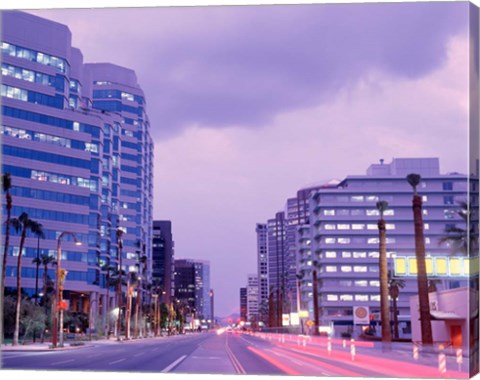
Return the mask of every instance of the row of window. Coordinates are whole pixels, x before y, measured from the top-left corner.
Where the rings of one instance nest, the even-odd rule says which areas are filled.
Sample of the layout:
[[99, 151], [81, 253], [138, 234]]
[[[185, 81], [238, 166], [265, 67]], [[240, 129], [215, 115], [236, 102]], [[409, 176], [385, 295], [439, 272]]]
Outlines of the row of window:
[[96, 126], [82, 123], [46, 115], [33, 112], [5, 106], [2, 106], [2, 115], [10, 117], [25, 120], [38, 123], [62, 128], [77, 131], [88, 133], [94, 137], [98, 139], [100, 136], [100, 128]]
[[0, 128], [0, 134], [24, 140], [27, 140], [43, 142], [54, 145], [81, 150], [96, 152], [98, 153], [98, 144], [90, 143], [85, 143], [79, 140], [74, 140], [66, 138], [43, 133], [1, 125]]
[[1, 85], [0, 93], [2, 97], [5, 97], [18, 100], [25, 101], [30, 103], [39, 104], [54, 108], [63, 109], [64, 107], [64, 99], [62, 95], [58, 95], [52, 96], [36, 92], [5, 85]]
[[119, 112], [127, 112], [138, 115], [138, 116], [142, 116], [143, 112], [143, 108], [141, 107], [135, 107], [126, 105], [119, 101], [93, 101], [93, 107], [97, 109], [108, 111]]
[[[23, 249], [22, 253], [22, 257], [24, 256], [30, 258], [36, 258], [37, 256], [46, 255], [54, 257], [56, 260], [57, 256], [57, 249], [40, 249], [29, 247]], [[80, 262], [87, 262], [87, 256], [84, 252], [68, 251], [62, 249], [61, 254], [61, 260]], [[8, 256], [18, 257], [19, 253], [19, 247], [9, 247]], [[39, 244], [42, 245], [42, 239]]]
[[[324, 223], [320, 229], [327, 230], [366, 230], [364, 229], [371, 230], [378, 230], [378, 225], [376, 224], [354, 223], [350, 224], [346, 223], [340, 223], [336, 224], [330, 223]], [[395, 230], [395, 224], [391, 223], [386, 223], [386, 229], [389, 230]]]
[[324, 300], [333, 302], [338, 301], [342, 301], [346, 302], [353, 301], [366, 302], [370, 300], [371, 301], [380, 301], [380, 295], [376, 295], [356, 294], [355, 295], [349, 294], [339, 294], [341, 295], [333, 294], [328, 294], [324, 296]]
[[81, 205], [89, 205], [89, 197], [52, 191], [42, 190], [31, 188], [21, 187], [15, 186], [10, 189], [12, 195], [22, 197], [33, 199], [72, 204]]
[[378, 271], [378, 265], [339, 265], [341, 266], [333, 265], [322, 265], [320, 269], [320, 273], [326, 272], [327, 273], [340, 272], [347, 273], [351, 272], [358, 273], [366, 273], [368, 272], [373, 273], [377, 273]]
[[18, 157], [39, 161], [52, 163], [61, 165], [70, 166], [87, 169], [90, 169], [90, 161], [68, 156], [59, 155], [51, 153], [40, 151], [33, 150], [17, 147], [7, 145], [3, 145], [3, 154]]
[[[324, 209], [322, 212], [323, 215], [328, 216], [379, 216], [380, 214], [377, 209]], [[384, 210], [384, 216], [391, 216], [395, 215], [395, 210], [391, 209]]]
[[[379, 244], [379, 238], [377, 237], [368, 238], [360, 237], [348, 238], [350, 237], [337, 237], [339, 238], [331, 237], [327, 237], [322, 240], [326, 244], [348, 244], [352, 243], [359, 244], [364, 244], [365, 242], [368, 244]], [[396, 243], [396, 238], [388, 238], [387, 236], [386, 241], [387, 244], [392, 244]], [[424, 240], [429, 243], [431, 239], [427, 238]]]
[[93, 93], [93, 97], [94, 99], [105, 98], [110, 98], [126, 100], [131, 101], [135, 101], [140, 104], [144, 104], [144, 100], [143, 97], [118, 90], [112, 89], [108, 89], [110, 90], [94, 90]]
[[3, 63], [2, 62], [1, 68], [1, 72], [3, 76], [8, 76], [30, 82], [44, 85], [49, 86], [54, 88], [58, 91], [64, 92], [65, 86], [65, 81], [64, 77], [60, 75], [54, 76], [15, 66]]
[[[12, 215], [19, 215], [24, 212], [28, 214], [31, 219], [38, 220], [42, 219], [45, 220], [52, 220], [70, 223], [82, 224], [87, 225], [88, 221], [88, 215], [83, 215], [65, 212], [32, 208], [26, 207], [12, 206]], [[7, 213], [4, 205], [3, 210], [4, 215]]]
[[15, 45], [4, 42], [2, 42], [1, 49], [3, 54], [32, 61], [37, 62], [44, 65], [53, 67], [57, 69], [63, 73], [67, 73], [68, 69], [68, 64], [64, 59], [51, 55], [35, 51], [35, 50], [25, 48]]

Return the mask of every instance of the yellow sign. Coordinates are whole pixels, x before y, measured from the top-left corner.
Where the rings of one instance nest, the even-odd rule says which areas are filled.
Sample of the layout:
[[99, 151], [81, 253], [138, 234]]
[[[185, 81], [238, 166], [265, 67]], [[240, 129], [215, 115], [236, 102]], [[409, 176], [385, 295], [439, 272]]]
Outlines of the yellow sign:
[[312, 327], [314, 326], [314, 322], [312, 320], [308, 320], [307, 319], [306, 324], [308, 327]]
[[298, 313], [298, 317], [301, 318], [308, 318], [309, 315], [308, 310], [300, 310]]
[[[479, 270], [478, 265], [478, 257], [472, 258], [460, 256], [454, 257], [426, 257], [425, 260], [427, 275], [432, 276], [461, 277], [469, 276], [472, 269], [474, 274], [478, 274]], [[416, 276], [418, 272], [417, 265], [417, 260], [415, 256], [402, 256], [394, 258], [394, 271], [396, 276]]]

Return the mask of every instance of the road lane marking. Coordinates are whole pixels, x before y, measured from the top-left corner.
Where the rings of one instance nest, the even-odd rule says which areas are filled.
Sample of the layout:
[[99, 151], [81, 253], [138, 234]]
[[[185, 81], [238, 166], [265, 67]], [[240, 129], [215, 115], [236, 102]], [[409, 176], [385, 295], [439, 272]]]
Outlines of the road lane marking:
[[108, 363], [110, 364], [108, 365], [113, 365], [124, 361], [127, 359], [125, 358], [121, 359], [120, 359], [116, 361]]
[[135, 354], [134, 357], [138, 357], [139, 356], [144, 355], [144, 352], [140, 352], [142, 353]]
[[164, 373], [169, 372], [174, 368], [188, 356], [186, 355], [184, 355], [182, 356], [166, 367], [162, 370], [159, 372]]
[[228, 338], [225, 338], [225, 348], [227, 355], [231, 361], [233, 366], [235, 370], [238, 374], [246, 374], [246, 372], [245, 370], [233, 353], [230, 348], [228, 344]]
[[69, 360], [68, 360], [57, 362], [52, 363], [51, 365], [55, 365], [64, 364], [71, 362], [75, 361], [73, 360], [75, 359], [71, 359]]

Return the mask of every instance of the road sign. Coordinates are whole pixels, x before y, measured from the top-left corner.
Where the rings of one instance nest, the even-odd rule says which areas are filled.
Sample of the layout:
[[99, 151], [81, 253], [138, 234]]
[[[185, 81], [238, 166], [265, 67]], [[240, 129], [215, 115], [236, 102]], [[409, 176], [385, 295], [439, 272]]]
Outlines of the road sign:
[[306, 325], [310, 328], [314, 326], [314, 322], [311, 320], [307, 320], [306, 323]]

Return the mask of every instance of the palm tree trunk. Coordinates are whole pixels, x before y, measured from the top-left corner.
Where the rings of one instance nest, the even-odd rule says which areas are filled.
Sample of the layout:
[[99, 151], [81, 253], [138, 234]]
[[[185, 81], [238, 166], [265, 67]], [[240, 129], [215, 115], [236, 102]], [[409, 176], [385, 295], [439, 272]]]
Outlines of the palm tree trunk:
[[397, 302], [397, 298], [395, 297], [392, 298], [393, 306], [393, 319], [394, 331], [394, 335], [395, 339], [397, 339], [399, 338], [398, 317]]
[[16, 347], [19, 343], [20, 316], [21, 308], [21, 261], [23, 248], [26, 236], [26, 229], [25, 226], [22, 230], [22, 232], [17, 263], [17, 293], [16, 306], [15, 323], [15, 327], [12, 345]]
[[387, 343], [391, 342], [391, 330], [389, 314], [388, 293], [388, 269], [386, 253], [386, 243], [385, 222], [383, 218], [378, 221], [379, 237], [379, 261], [380, 283], [381, 322], [382, 342]]
[[419, 303], [422, 344], [429, 345], [433, 344], [433, 340], [431, 324], [430, 310], [428, 290], [428, 280], [426, 271], [425, 252], [425, 246], [423, 229], [422, 210], [422, 200], [421, 196], [415, 194], [413, 197], [412, 205], [414, 217], [415, 235], [415, 248], [417, 264], [417, 280]]
[[[6, 207], [7, 211], [6, 227], [5, 232], [5, 238], [4, 251], [2, 261], [2, 268], [0, 286], [0, 310], [4, 311], [3, 305], [3, 301], [5, 293], [6, 271], [8, 251], [9, 247], [10, 231], [10, 226], [12, 203], [12, 199], [9, 191], [7, 191], [6, 196], [7, 203]], [[1, 343], [4, 339], [3, 323], [4, 317], [3, 318], [3, 311], [1, 316], [0, 314], [0, 337]]]
[[105, 324], [107, 329], [106, 334], [108, 336], [110, 329], [110, 318], [109, 313], [110, 301], [109, 297], [110, 279], [109, 268], [107, 268], [106, 283], [106, 299], [105, 304], [106, 302], [105, 314], [106, 318], [105, 320]]
[[312, 273], [313, 279], [313, 297], [314, 317], [314, 330], [313, 335], [319, 335], [319, 320], [318, 299], [318, 289], [317, 272], [315, 268]]

